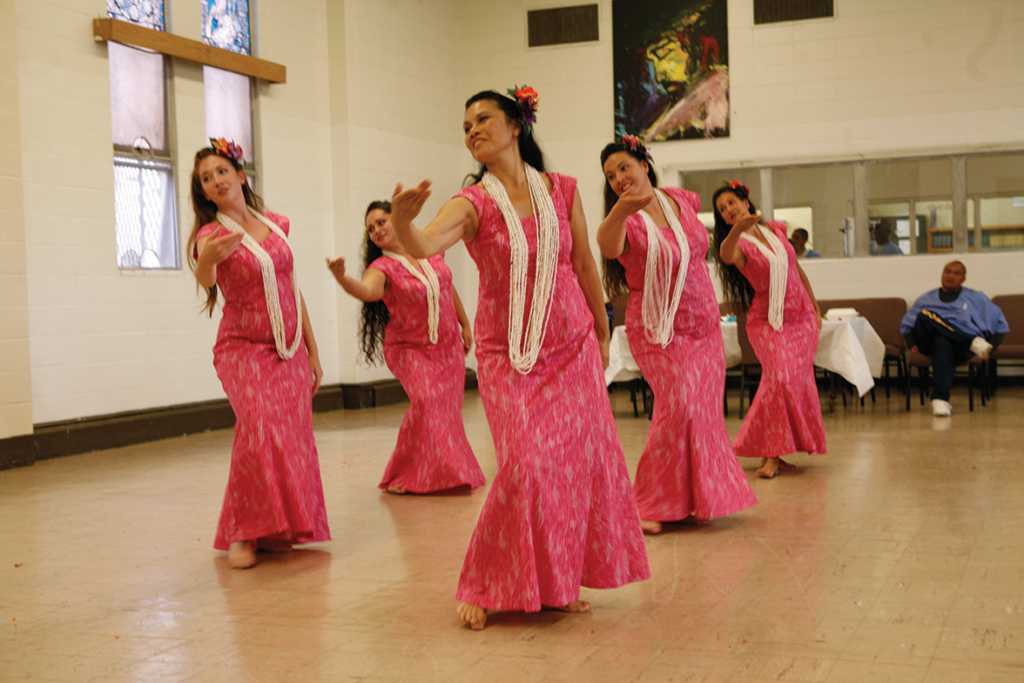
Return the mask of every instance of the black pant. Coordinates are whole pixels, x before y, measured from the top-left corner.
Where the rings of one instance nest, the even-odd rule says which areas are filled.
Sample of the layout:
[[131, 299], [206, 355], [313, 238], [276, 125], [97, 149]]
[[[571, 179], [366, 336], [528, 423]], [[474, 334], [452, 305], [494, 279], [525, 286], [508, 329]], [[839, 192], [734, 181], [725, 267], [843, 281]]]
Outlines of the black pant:
[[923, 354], [931, 356], [934, 375], [934, 384], [931, 398], [948, 401], [955, 374], [956, 367], [975, 355], [969, 349], [974, 337], [958, 329], [933, 312], [925, 309], [917, 317], [912, 333], [919, 351]]

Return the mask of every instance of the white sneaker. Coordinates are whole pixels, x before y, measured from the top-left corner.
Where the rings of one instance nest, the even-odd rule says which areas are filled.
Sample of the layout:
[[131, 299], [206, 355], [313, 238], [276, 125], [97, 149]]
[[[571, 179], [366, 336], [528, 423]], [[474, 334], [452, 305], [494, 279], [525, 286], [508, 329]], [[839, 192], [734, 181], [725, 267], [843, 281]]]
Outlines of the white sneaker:
[[932, 407], [933, 415], [938, 416], [951, 416], [952, 405], [947, 401], [939, 399], [932, 399]]
[[970, 351], [983, 360], [987, 359], [993, 348], [991, 344], [986, 341], [983, 337], [977, 336], [972, 341], [970, 347]]

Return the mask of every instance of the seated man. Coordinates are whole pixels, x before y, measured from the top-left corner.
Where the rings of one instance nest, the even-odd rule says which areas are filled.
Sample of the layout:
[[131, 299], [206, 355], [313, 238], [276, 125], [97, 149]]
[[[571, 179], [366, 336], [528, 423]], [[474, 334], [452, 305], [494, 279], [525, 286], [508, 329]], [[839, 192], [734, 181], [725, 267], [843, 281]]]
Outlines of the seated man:
[[902, 319], [900, 329], [910, 349], [932, 357], [934, 373], [934, 388], [931, 395], [933, 415], [948, 416], [952, 413], [949, 398], [956, 367], [976, 355], [984, 359], [1003, 339], [1009, 328], [1004, 314], [985, 294], [962, 286], [966, 276], [966, 266], [958, 261], [952, 261], [945, 266], [941, 278], [941, 288], [930, 291], [920, 297]]
[[885, 218], [880, 221], [875, 227], [873, 232], [874, 238], [870, 245], [870, 251], [871, 255], [902, 255], [903, 253], [900, 247], [895, 243], [890, 241], [893, 230], [892, 220]]
[[806, 247], [809, 237], [808, 231], [802, 228], [798, 228], [793, 230], [789, 240], [795, 251], [797, 258], [820, 258], [821, 254], [812, 249]]

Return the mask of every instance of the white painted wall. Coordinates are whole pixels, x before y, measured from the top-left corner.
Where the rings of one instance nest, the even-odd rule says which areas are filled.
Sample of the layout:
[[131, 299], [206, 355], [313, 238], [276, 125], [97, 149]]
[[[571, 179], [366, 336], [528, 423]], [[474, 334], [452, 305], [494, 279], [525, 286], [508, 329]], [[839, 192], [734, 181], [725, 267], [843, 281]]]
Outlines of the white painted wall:
[[29, 318], [21, 148], [21, 129], [14, 0], [0, 0], [0, 439], [32, 433], [31, 369], [29, 347]]
[[[436, 187], [420, 221], [425, 223], [458, 188], [473, 164], [461, 141], [462, 102], [475, 91], [530, 84], [542, 95], [537, 133], [554, 170], [577, 176], [592, 234], [600, 220], [602, 179], [597, 156], [612, 134], [611, 0], [600, 0], [601, 40], [596, 44], [528, 50], [525, 46], [525, 9], [552, 6], [550, 0], [303, 0], [262, 0], [255, 4], [256, 55], [288, 66], [288, 83], [261, 86], [258, 101], [260, 187], [269, 207], [292, 218], [298, 273], [319, 341], [328, 384], [387, 377], [386, 369], [367, 369], [356, 362], [357, 304], [343, 293], [324, 268], [323, 257], [340, 253], [358, 263], [363, 211], [369, 200], [388, 196], [395, 182], [414, 183], [429, 176]], [[4, 311], [14, 313], [0, 333], [4, 361], [0, 373], [25, 372], [27, 342], [31, 353], [31, 402], [4, 378], [0, 416], [19, 415], [14, 424], [0, 421], [0, 436], [24, 432], [27, 405], [35, 424], [222, 397], [211, 363], [217, 321], [199, 316], [194, 281], [187, 270], [156, 273], [119, 272], [115, 263], [107, 48], [91, 39], [91, 19], [104, 15], [104, 0], [0, 0], [0, 116], [0, 162]], [[753, 28], [750, 0], [730, 0], [732, 136], [726, 140], [664, 142], [653, 149], [666, 181], [676, 176], [667, 171], [1024, 148], [1024, 4], [1014, 0], [931, 0], [837, 0], [838, 18]], [[819, 296], [916, 296], [937, 283], [944, 255], [899, 259], [804, 262]], [[186, 190], [192, 155], [204, 142], [201, 69], [175, 60], [172, 82], [182, 244], [192, 225]], [[1024, 291], [1018, 254], [967, 254], [968, 284], [993, 294]], [[459, 290], [473, 315], [478, 277], [461, 244], [448, 253]], [[199, 36], [198, 3], [169, 3], [171, 31], [192, 38]], [[16, 227], [21, 205], [25, 236]], [[24, 266], [19, 266], [18, 247], [24, 243]], [[20, 143], [7, 130], [20, 129]]]

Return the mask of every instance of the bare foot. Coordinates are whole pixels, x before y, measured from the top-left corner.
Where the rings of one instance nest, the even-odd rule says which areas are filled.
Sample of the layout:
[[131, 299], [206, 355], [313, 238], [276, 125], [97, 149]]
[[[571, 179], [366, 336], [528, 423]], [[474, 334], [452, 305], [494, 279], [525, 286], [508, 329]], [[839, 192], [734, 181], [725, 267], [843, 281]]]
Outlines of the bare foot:
[[294, 548], [293, 548], [292, 544], [286, 541], [266, 538], [259, 538], [256, 543], [257, 550], [266, 552], [279, 553], [285, 553], [292, 552]]
[[653, 535], [659, 534], [663, 529], [662, 523], [658, 521], [648, 520], [641, 520], [641, 526], [643, 533]]
[[762, 458], [762, 462], [761, 466], [756, 472], [759, 477], [764, 478], [772, 478], [776, 476], [779, 468], [779, 458]]
[[487, 613], [485, 609], [479, 606], [469, 603], [459, 603], [457, 610], [460, 619], [463, 623], [467, 623], [474, 630], [482, 630], [485, 625], [487, 617]]
[[778, 458], [778, 471], [783, 472], [794, 472], [798, 471], [798, 467], [792, 464], [788, 463], [780, 458]]
[[400, 487], [394, 486], [390, 486], [385, 490], [389, 493], [398, 495], [402, 495], [406, 493], [406, 490]]
[[255, 542], [250, 541], [231, 542], [228, 559], [229, 565], [233, 568], [242, 569], [252, 567], [257, 563]]
[[591, 610], [591, 603], [583, 600], [577, 600], [562, 606], [553, 606], [555, 607], [544, 606], [544, 609], [548, 609], [556, 611], [571, 613], [583, 613]]

